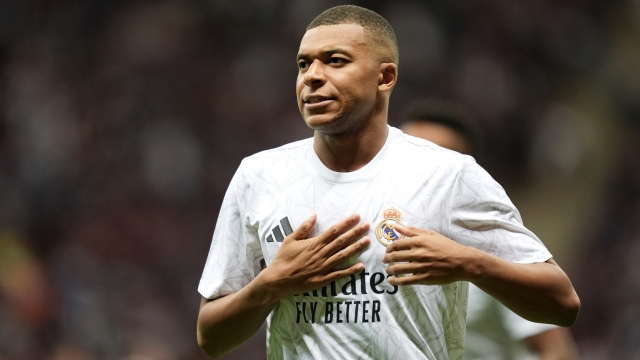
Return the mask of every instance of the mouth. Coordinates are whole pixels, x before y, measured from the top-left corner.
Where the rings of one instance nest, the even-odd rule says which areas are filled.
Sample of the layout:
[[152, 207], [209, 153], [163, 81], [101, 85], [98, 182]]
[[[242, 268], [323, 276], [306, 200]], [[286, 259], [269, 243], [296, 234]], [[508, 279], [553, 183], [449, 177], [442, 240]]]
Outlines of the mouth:
[[319, 104], [327, 102], [333, 99], [327, 97], [321, 96], [309, 95], [311, 96], [306, 96], [303, 100], [304, 104], [311, 105]]

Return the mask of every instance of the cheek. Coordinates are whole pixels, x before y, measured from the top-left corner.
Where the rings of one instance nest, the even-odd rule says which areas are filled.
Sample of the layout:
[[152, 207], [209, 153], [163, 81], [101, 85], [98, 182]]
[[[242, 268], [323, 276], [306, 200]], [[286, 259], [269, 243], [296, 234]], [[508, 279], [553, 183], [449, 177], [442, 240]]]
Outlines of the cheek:
[[378, 80], [377, 73], [371, 72], [367, 72], [363, 71], [362, 73], [358, 74], [357, 78], [353, 80], [353, 84], [358, 84], [354, 90], [359, 94], [367, 98], [373, 96], [377, 95], [378, 85]]
[[301, 102], [301, 94], [304, 89], [304, 83], [300, 81], [297, 81], [296, 84], [296, 90], [295, 88], [297, 102], [299, 107], [303, 106], [302, 105]]
[[301, 92], [304, 87], [304, 83], [301, 80], [299, 75], [296, 81], [296, 94], [299, 98], [299, 96]]

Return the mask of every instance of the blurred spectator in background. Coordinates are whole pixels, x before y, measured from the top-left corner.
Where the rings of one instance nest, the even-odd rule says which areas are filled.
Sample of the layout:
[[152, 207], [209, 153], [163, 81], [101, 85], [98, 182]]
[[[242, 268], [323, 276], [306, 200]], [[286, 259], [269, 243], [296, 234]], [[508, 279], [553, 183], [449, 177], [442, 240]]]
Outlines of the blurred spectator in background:
[[[3, 265], [3, 284], [0, 293], [0, 358], [4, 360], [47, 359], [205, 359], [193, 338], [199, 295], [195, 292], [224, 192], [241, 158], [260, 150], [311, 136], [292, 100], [294, 95], [295, 55], [306, 26], [319, 11], [346, 1], [257, 0], [237, 1], [209, 0], [86, 0], [30, 1], [0, 0], [0, 233]], [[640, 257], [640, 146], [640, 2], [631, 0], [553, 1], [473, 1], [357, 0], [349, 3], [368, 7], [387, 18], [396, 31], [402, 63], [391, 106], [390, 123], [397, 127], [411, 98], [446, 97], [469, 108], [486, 137], [481, 164], [506, 188], [527, 222], [569, 274], [582, 300], [582, 313], [572, 329], [584, 360], [640, 358], [640, 281], [637, 267]], [[259, 358], [264, 354], [264, 335], [256, 341], [263, 349], [248, 345], [236, 359]]]
[[[496, 359], [513, 360], [533, 358], [544, 360], [574, 360], [579, 359], [576, 346], [568, 329], [552, 325], [530, 322], [517, 315], [470, 282], [467, 315], [467, 331], [465, 345], [464, 359], [469, 360]], [[415, 104], [409, 109], [406, 122], [401, 125], [400, 129], [407, 134], [428, 140], [440, 146], [465, 154], [473, 156], [477, 161], [481, 149], [479, 132], [471, 117], [455, 105], [442, 102], [433, 101]]]
[[468, 113], [460, 107], [447, 102], [434, 100], [415, 103], [408, 107], [408, 111], [406, 117], [408, 120], [401, 124], [400, 129], [405, 133], [410, 135], [428, 140], [442, 147], [464, 154], [473, 156], [477, 162], [481, 155], [481, 138], [479, 135], [479, 130]]

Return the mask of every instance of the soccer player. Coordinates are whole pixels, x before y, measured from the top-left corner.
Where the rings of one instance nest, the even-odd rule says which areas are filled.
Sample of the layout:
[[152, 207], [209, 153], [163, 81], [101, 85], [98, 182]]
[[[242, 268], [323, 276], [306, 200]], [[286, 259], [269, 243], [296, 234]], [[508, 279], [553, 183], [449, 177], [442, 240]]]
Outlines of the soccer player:
[[[535, 358], [542, 360], [574, 360], [579, 358], [576, 346], [568, 329], [548, 324], [530, 322], [514, 313], [474, 285], [470, 283], [469, 290], [464, 360], [505, 359], [513, 360]], [[451, 104], [427, 102], [412, 106], [406, 118], [410, 119], [399, 127], [405, 134], [415, 136], [432, 142], [437, 145], [476, 157], [479, 152], [479, 143], [478, 132], [470, 118], [463, 112]]]
[[580, 302], [570, 282], [538, 238], [523, 226], [517, 211], [497, 183], [469, 157], [441, 148], [426, 141], [407, 136], [387, 124], [389, 97], [398, 78], [398, 54], [395, 36], [390, 25], [377, 13], [355, 6], [339, 6], [326, 11], [311, 22], [301, 41], [297, 58], [299, 72], [296, 85], [298, 104], [305, 123], [314, 130], [314, 137], [250, 156], [242, 161], [225, 195], [198, 290], [203, 297], [198, 318], [197, 335], [199, 344], [210, 356], [219, 356], [238, 346], [256, 332], [266, 318], [268, 323], [267, 352], [268, 359], [461, 359], [464, 346], [467, 281], [472, 282], [519, 314], [531, 320], [570, 326], [576, 319]]

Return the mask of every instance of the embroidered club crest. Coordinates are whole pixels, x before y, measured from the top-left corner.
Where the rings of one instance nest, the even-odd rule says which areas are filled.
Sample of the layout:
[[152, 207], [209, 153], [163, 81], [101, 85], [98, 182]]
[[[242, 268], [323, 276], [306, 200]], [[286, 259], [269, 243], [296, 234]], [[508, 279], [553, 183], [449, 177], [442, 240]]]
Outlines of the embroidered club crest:
[[393, 230], [394, 225], [403, 225], [400, 221], [402, 214], [399, 210], [394, 207], [392, 207], [383, 211], [383, 215], [384, 219], [377, 224], [376, 231], [376, 236], [378, 240], [382, 245], [387, 246], [394, 241], [404, 238], [404, 236], [398, 233]]

